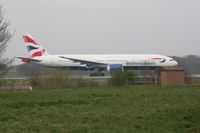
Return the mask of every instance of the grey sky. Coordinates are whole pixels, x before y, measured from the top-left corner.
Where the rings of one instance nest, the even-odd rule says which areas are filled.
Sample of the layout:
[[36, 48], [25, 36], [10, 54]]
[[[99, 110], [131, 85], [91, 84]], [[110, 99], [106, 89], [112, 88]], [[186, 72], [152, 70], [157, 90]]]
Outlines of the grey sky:
[[56, 54], [96, 54], [113, 53], [134, 54], [155, 53], [167, 55], [176, 55], [181, 56], [189, 54], [196, 54], [200, 55], [200, 0], [1, 0], [0, 3], [6, 11], [6, 19], [11, 23], [10, 30], [16, 30], [16, 34], [10, 43], [7, 53], [8, 57], [21, 56], [28, 56], [26, 49], [21, 36], [27, 32], [31, 33], [45, 48], [49, 53]]

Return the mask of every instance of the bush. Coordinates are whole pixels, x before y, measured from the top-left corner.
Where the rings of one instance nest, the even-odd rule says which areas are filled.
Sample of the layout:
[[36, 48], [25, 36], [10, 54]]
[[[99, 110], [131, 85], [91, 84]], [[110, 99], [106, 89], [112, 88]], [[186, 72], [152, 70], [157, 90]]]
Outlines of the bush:
[[129, 81], [133, 80], [136, 76], [137, 75], [133, 72], [129, 71], [119, 71], [115, 72], [110, 80], [110, 84], [114, 86], [128, 86]]
[[75, 88], [79, 88], [94, 87], [111, 85], [112, 86], [128, 86], [130, 81], [132, 81], [136, 76], [136, 74], [130, 71], [118, 71], [113, 74], [112, 78], [107, 81], [106, 79], [105, 82], [102, 82], [102, 80], [98, 80], [85, 78], [75, 77], [70, 76], [66, 71], [58, 70], [60, 71], [53, 70], [55, 71], [51, 71], [46, 74], [41, 76], [33, 75], [32, 76], [30, 79], [30, 83], [34, 90], [35, 89], [58, 89]]
[[40, 76], [33, 76], [30, 78], [31, 86], [35, 89], [58, 89], [73, 88], [77, 88], [100, 86], [100, 84], [96, 81], [94, 81], [90, 79], [86, 79], [78, 77], [70, 77], [69, 74], [65, 73], [62, 73], [62, 71], [57, 71], [59, 72], [51, 72], [46, 75]]

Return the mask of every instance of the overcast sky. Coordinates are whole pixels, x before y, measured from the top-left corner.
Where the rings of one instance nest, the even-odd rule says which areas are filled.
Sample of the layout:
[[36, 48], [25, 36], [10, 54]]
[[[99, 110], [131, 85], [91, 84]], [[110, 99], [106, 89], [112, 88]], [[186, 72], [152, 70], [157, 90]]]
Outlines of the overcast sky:
[[167, 55], [174, 55], [181, 56], [189, 54], [195, 54], [200, 55], [200, 0], [0, 0], [0, 3], [6, 11], [5, 17], [10, 23], [10, 27], [11, 31], [17, 30], [14, 37], [9, 43], [6, 55], [10, 57], [19, 56], [28, 56], [28, 54], [22, 39], [22, 35], [27, 32], [32, 34], [45, 48], [50, 54], [103, 54], [107, 53], [138, 54], [153, 53]]

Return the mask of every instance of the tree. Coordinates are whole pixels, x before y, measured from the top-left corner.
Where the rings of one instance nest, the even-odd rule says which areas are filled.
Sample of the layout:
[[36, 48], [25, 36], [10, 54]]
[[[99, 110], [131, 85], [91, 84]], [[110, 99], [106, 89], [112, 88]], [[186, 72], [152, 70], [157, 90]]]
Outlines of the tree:
[[200, 64], [200, 56], [196, 55], [188, 55], [183, 57], [173, 56], [173, 58], [178, 62], [179, 66], [183, 67], [185, 70], [186, 74], [200, 74], [200, 66], [199, 68]]
[[5, 57], [4, 55], [6, 51], [8, 41], [11, 39], [12, 35], [9, 31], [8, 26], [9, 28], [9, 24], [4, 18], [4, 11], [1, 5], [0, 7], [0, 76], [2, 76], [7, 72], [9, 64], [10, 65], [12, 61], [13, 60], [9, 60], [11, 59]]

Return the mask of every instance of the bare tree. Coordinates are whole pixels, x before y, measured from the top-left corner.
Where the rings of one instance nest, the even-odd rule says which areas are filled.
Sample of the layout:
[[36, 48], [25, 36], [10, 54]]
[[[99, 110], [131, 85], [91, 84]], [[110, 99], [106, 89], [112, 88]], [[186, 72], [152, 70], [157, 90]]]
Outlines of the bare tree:
[[4, 75], [7, 71], [8, 70], [8, 66], [11, 64], [12, 60], [11, 60], [8, 58], [7, 58], [4, 56], [6, 51], [8, 41], [11, 39], [12, 35], [9, 31], [8, 26], [9, 28], [9, 24], [4, 18], [4, 11], [1, 5], [0, 7], [0, 77]]

